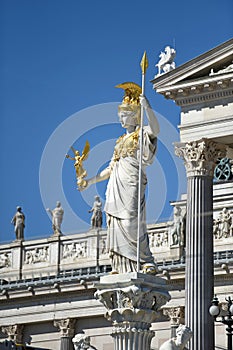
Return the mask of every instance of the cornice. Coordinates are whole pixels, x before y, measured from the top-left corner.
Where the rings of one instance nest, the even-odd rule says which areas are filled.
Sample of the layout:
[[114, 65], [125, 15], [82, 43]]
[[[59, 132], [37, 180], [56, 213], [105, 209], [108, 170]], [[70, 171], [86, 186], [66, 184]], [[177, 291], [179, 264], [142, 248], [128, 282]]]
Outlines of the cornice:
[[177, 105], [182, 106], [187, 105], [198, 104], [206, 102], [215, 101], [219, 99], [227, 99], [233, 97], [233, 73], [212, 77], [208, 77], [193, 81], [183, 82], [179, 84], [171, 86], [164, 87], [156, 91], [163, 95], [167, 99], [171, 99], [175, 101]]

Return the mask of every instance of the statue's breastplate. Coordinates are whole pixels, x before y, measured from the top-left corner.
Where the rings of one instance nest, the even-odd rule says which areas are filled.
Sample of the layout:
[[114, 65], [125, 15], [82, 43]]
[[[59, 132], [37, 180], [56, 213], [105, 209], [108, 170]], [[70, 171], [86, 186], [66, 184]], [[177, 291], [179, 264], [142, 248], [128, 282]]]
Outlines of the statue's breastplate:
[[130, 134], [126, 134], [121, 136], [116, 142], [116, 145], [114, 151], [114, 161], [120, 161], [118, 160], [122, 157], [124, 158], [129, 156], [134, 157], [136, 157], [136, 153], [138, 148], [139, 132], [139, 127], [137, 130]]

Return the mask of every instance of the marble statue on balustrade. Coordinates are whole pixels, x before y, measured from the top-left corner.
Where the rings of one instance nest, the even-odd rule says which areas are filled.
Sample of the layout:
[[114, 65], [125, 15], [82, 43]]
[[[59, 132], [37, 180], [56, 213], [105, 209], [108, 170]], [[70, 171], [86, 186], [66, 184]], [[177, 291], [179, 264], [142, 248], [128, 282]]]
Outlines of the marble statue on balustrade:
[[56, 207], [52, 210], [48, 208], [47, 207], [47, 211], [51, 214], [52, 220], [52, 228], [55, 235], [57, 235], [61, 234], [61, 226], [63, 219], [64, 211], [62, 207], [60, 202], [59, 201], [56, 203]]
[[220, 238], [220, 234], [219, 225], [220, 221], [219, 218], [215, 218], [217, 219], [213, 219], [213, 234], [215, 239], [219, 239]]
[[178, 206], [174, 208], [174, 220], [171, 227], [170, 228], [171, 246], [177, 245], [184, 246], [185, 236], [185, 216], [186, 215], [182, 214], [181, 208]]
[[97, 229], [102, 227], [102, 220], [103, 222], [102, 213], [102, 203], [99, 196], [95, 196], [95, 199], [92, 207], [89, 211], [89, 213], [92, 213], [91, 221], [91, 225], [92, 229], [98, 228]]
[[226, 209], [228, 208], [223, 208], [222, 212], [220, 214], [220, 224], [221, 228], [222, 236], [226, 238], [227, 237], [228, 237], [230, 233], [231, 219], [230, 212]]
[[172, 338], [168, 340], [160, 346], [159, 350], [186, 350], [187, 348], [185, 347], [188, 342], [191, 338], [192, 336], [192, 332], [189, 327], [188, 327], [184, 325], [179, 325], [179, 326], [176, 330], [176, 337]]
[[15, 215], [14, 216], [11, 221], [12, 225], [13, 223], [15, 227], [16, 240], [21, 241], [19, 240], [24, 240], [24, 236], [25, 220], [25, 216], [23, 212], [22, 213], [22, 208], [19, 206], [17, 206]]
[[157, 147], [157, 136], [159, 132], [159, 125], [156, 117], [146, 97], [141, 95], [141, 87], [134, 83], [128, 82], [119, 85], [116, 87], [124, 89], [125, 93], [122, 104], [118, 107], [118, 114], [120, 122], [126, 133], [119, 138], [116, 143], [112, 158], [107, 168], [100, 172], [98, 175], [86, 180], [85, 186], [80, 190], [86, 189], [92, 184], [108, 179], [108, 183], [106, 193], [105, 211], [107, 216], [108, 236], [107, 241], [107, 248], [109, 252], [113, 272], [120, 273], [128, 272], [137, 270], [137, 233], [138, 217], [137, 213], [138, 201], [138, 189], [140, 157], [139, 153], [140, 129], [140, 117], [141, 105], [146, 113], [148, 125], [143, 126], [142, 182], [141, 200], [140, 255], [140, 260], [141, 266], [146, 263], [155, 263], [149, 247], [149, 241], [146, 228], [145, 205], [145, 191], [147, 182], [146, 173], [146, 167], [152, 163], [154, 159]]
[[97, 350], [96, 348], [91, 345], [90, 344], [90, 337], [85, 335], [84, 333], [78, 333], [80, 334], [76, 334], [74, 338], [72, 340], [74, 346], [74, 350]]
[[161, 52], [159, 56], [160, 58], [159, 62], [154, 66], [158, 67], [158, 74], [154, 77], [157, 77], [174, 69], [175, 69], [175, 64], [174, 60], [176, 55], [176, 50], [170, 47], [171, 46], [166, 46], [164, 52]]
[[230, 237], [233, 237], [233, 211], [230, 211], [231, 222], [230, 227]]

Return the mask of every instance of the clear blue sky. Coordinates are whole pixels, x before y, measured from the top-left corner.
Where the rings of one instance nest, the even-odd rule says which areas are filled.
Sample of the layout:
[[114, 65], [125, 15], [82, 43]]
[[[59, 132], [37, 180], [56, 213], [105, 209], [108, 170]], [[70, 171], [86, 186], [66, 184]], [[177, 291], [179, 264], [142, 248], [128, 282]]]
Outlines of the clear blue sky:
[[[161, 124], [163, 128], [156, 161], [149, 171], [149, 189], [147, 193], [150, 205], [148, 222], [165, 219], [171, 215], [169, 201], [176, 200], [179, 194], [184, 188], [177, 189], [177, 183], [182, 182], [177, 171], [178, 167], [171, 152], [172, 142], [178, 141], [175, 129], [179, 121], [179, 109], [172, 101], [168, 101], [154, 92], [150, 81], [157, 72], [155, 67], [160, 53], [166, 45], [175, 46], [177, 52], [176, 65], [178, 66], [231, 38], [233, 33], [233, 4], [231, 0], [195, 1], [135, 1], [21, 0], [0, 0], [1, 78], [0, 82], [1, 96], [0, 106], [1, 123], [0, 151], [1, 155], [0, 242], [6, 242], [15, 238], [13, 226], [10, 222], [17, 205], [21, 205], [26, 216], [25, 238], [48, 237], [51, 233], [51, 222], [45, 207], [53, 208], [59, 199], [65, 207], [68, 203], [73, 212], [66, 208], [63, 227], [63, 233], [82, 232], [89, 228], [90, 214], [88, 214], [94, 194], [99, 193], [103, 201], [105, 184], [101, 184], [86, 193], [80, 194], [75, 187], [73, 162], [62, 158], [71, 144], [81, 149], [88, 138], [93, 152], [86, 163], [90, 177], [108, 162], [116, 138], [124, 132], [117, 123], [117, 102], [121, 101], [122, 93], [121, 89], [115, 89], [115, 85], [127, 81], [134, 81], [140, 84], [140, 62], [143, 52], [147, 51], [149, 66], [147, 73], [146, 94], [153, 108], [162, 115]], [[51, 138], [55, 142], [52, 147], [44, 147]], [[77, 216], [77, 221], [71, 219]]]

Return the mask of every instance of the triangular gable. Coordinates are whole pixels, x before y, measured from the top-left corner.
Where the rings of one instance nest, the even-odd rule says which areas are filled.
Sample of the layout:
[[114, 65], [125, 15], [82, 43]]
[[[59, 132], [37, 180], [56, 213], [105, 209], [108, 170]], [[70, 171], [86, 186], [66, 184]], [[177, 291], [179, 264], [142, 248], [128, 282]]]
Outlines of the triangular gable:
[[[233, 73], [233, 68], [231, 71], [231, 66], [229, 66], [233, 64], [233, 39], [230, 39], [222, 44], [199, 56], [191, 60], [171, 71], [154, 78], [151, 82], [153, 83], [153, 88], [159, 92], [167, 88], [175, 87], [177, 85], [181, 85], [188, 82], [201, 80], [206, 77], [206, 78], [215, 77], [218, 75]], [[211, 76], [211, 72], [213, 73]]]

